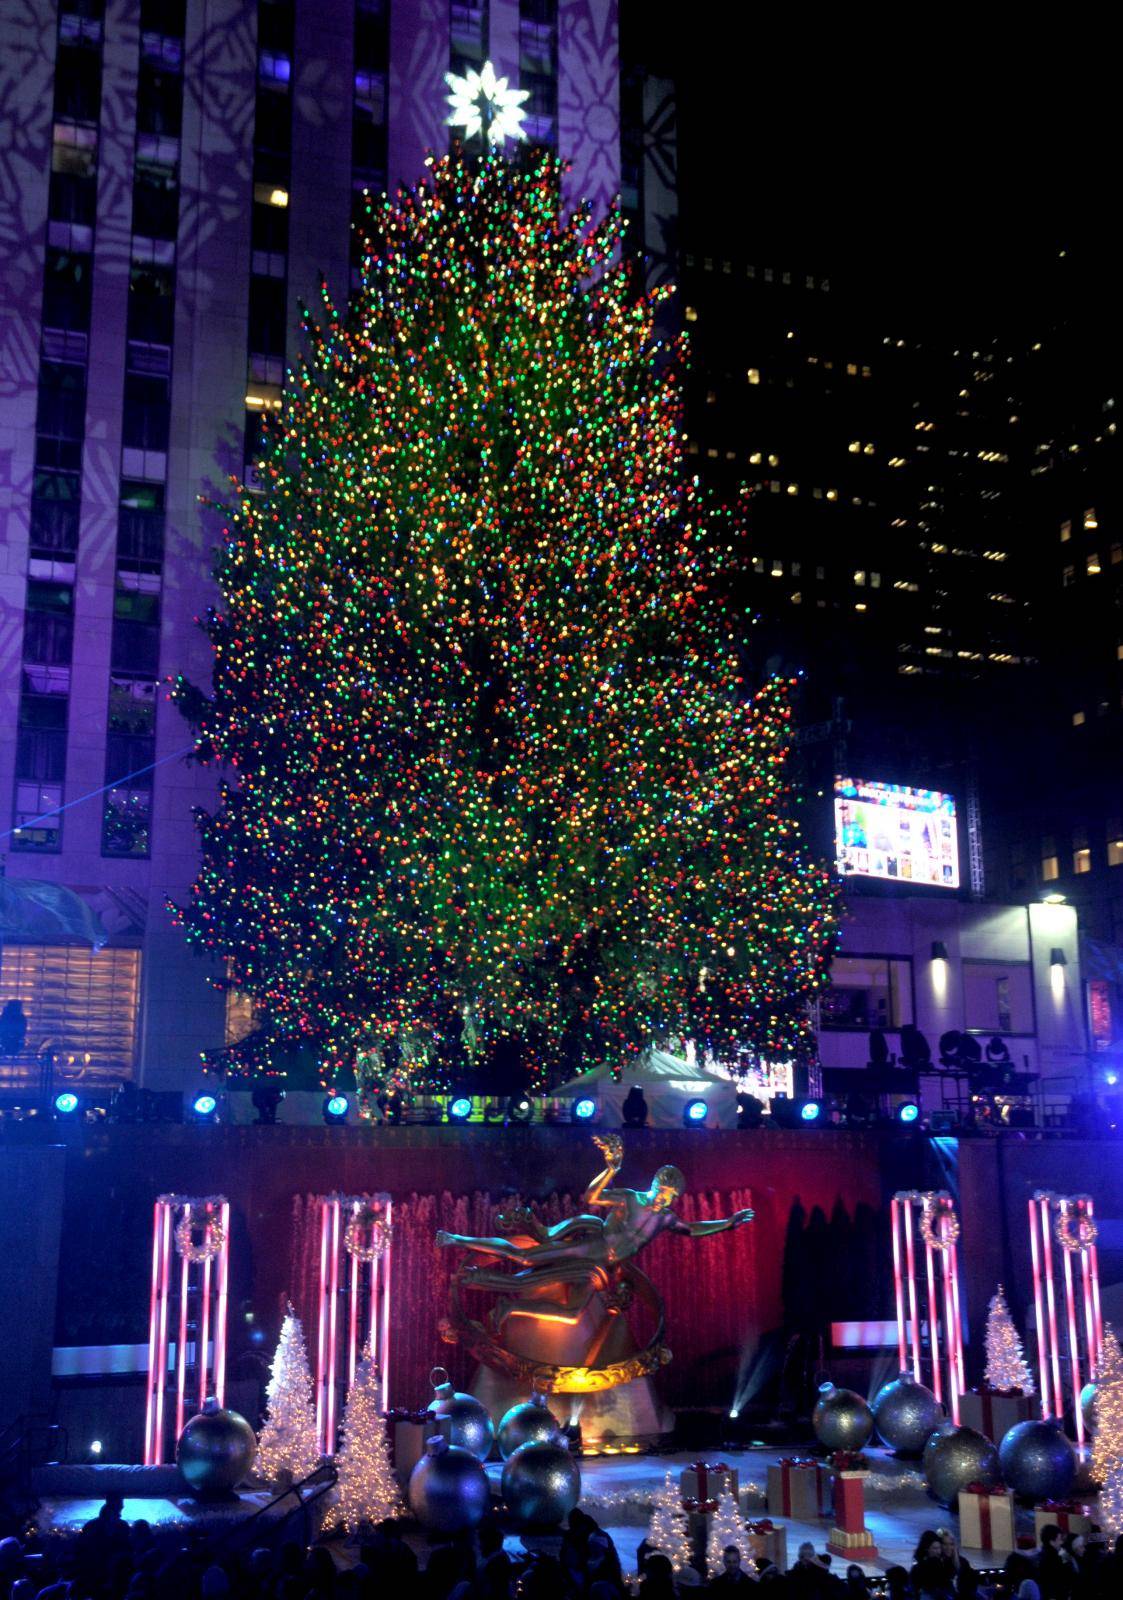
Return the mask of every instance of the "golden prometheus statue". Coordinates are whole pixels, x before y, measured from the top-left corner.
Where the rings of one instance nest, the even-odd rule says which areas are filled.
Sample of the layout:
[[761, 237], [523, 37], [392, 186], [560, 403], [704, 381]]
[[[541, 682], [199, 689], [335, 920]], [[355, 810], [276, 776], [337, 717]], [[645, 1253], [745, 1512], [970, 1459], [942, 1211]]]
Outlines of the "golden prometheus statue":
[[[488, 1367], [542, 1393], [591, 1394], [647, 1377], [672, 1358], [664, 1340], [664, 1315], [661, 1297], [633, 1259], [655, 1238], [667, 1231], [701, 1238], [752, 1221], [753, 1211], [745, 1209], [726, 1219], [686, 1223], [673, 1209], [686, 1188], [682, 1172], [674, 1166], [661, 1166], [647, 1191], [612, 1187], [623, 1158], [622, 1138], [613, 1134], [593, 1138], [607, 1162], [585, 1191], [583, 1202], [601, 1214], [583, 1213], [547, 1229], [523, 1207], [500, 1215], [498, 1221], [505, 1237], [481, 1238], [438, 1232], [436, 1244], [496, 1258], [484, 1265], [461, 1264], [452, 1278], [450, 1316], [441, 1330], [448, 1342], [460, 1343]], [[640, 1347], [633, 1338], [625, 1312], [637, 1300], [651, 1312], [655, 1329]], [[471, 1317], [463, 1303], [465, 1291], [483, 1291], [499, 1297], [485, 1317]], [[498, 1263], [512, 1262], [514, 1271]]]

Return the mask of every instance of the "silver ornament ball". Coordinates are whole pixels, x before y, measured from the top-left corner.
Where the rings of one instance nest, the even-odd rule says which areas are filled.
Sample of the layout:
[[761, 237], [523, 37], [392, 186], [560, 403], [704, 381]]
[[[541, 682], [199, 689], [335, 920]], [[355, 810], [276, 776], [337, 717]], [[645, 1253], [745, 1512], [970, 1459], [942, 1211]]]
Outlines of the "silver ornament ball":
[[1070, 1493], [1076, 1478], [1077, 1462], [1075, 1450], [1057, 1422], [1050, 1420], [1031, 1420], [1017, 1424], [1006, 1433], [999, 1448], [1002, 1476], [1009, 1487], [1018, 1495], [1038, 1501], [1047, 1499], [1062, 1500]]
[[414, 1467], [408, 1485], [409, 1504], [414, 1514], [427, 1530], [443, 1534], [454, 1534], [476, 1527], [488, 1509], [490, 1502], [490, 1488], [486, 1474], [480, 1462], [472, 1452], [448, 1443], [441, 1435], [428, 1441], [426, 1451]]
[[882, 1387], [872, 1402], [872, 1414], [878, 1433], [886, 1445], [904, 1454], [919, 1455], [943, 1416], [943, 1408], [931, 1390], [916, 1381], [909, 1372], [901, 1372], [899, 1376]]
[[976, 1481], [989, 1487], [999, 1479], [999, 1456], [997, 1448], [985, 1435], [967, 1426], [939, 1426], [931, 1435], [924, 1448], [922, 1466], [929, 1487], [936, 1498], [946, 1505], [956, 1504], [960, 1492]]
[[257, 1441], [251, 1425], [240, 1414], [221, 1408], [213, 1397], [205, 1402], [202, 1412], [189, 1420], [182, 1431], [176, 1446], [176, 1462], [180, 1473], [192, 1494], [201, 1499], [229, 1495], [249, 1473], [256, 1455]]
[[560, 1426], [541, 1395], [532, 1395], [530, 1400], [513, 1405], [503, 1416], [498, 1426], [497, 1439], [500, 1454], [505, 1460], [524, 1444], [555, 1441], [560, 1438]]
[[828, 1450], [858, 1451], [868, 1442], [873, 1430], [873, 1414], [867, 1401], [854, 1391], [827, 1383], [820, 1387], [818, 1400], [812, 1413], [812, 1424], [817, 1440]]
[[1095, 1405], [1097, 1390], [1097, 1386], [1094, 1381], [1090, 1381], [1083, 1386], [1080, 1396], [1080, 1404], [1086, 1431], [1090, 1434], [1094, 1432], [1095, 1422]]
[[[490, 1455], [495, 1440], [495, 1428], [490, 1415], [481, 1402], [466, 1393], [454, 1391], [444, 1368], [435, 1368], [433, 1375], [435, 1394], [427, 1409], [429, 1414], [447, 1425], [448, 1436], [452, 1445], [468, 1450], [482, 1462]], [[444, 1374], [443, 1381], [438, 1381], [438, 1374]]]
[[576, 1461], [563, 1444], [553, 1441], [526, 1444], [515, 1451], [504, 1464], [501, 1482], [503, 1498], [514, 1520], [521, 1526], [555, 1526], [563, 1521], [577, 1504], [581, 1490], [580, 1472]]

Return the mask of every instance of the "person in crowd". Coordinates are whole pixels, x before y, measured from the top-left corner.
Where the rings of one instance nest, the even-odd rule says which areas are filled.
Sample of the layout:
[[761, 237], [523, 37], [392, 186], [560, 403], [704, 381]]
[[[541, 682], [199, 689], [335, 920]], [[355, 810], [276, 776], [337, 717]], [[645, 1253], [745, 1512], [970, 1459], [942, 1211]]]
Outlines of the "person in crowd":
[[828, 1588], [828, 1575], [817, 1558], [814, 1545], [807, 1541], [799, 1545], [796, 1562], [787, 1575], [787, 1590], [793, 1600], [825, 1600]]
[[903, 1566], [893, 1565], [887, 1569], [885, 1575], [887, 1600], [913, 1600], [913, 1593], [909, 1573]]
[[921, 1536], [914, 1553], [911, 1581], [916, 1600], [953, 1600], [955, 1582], [955, 1568], [948, 1554], [939, 1530], [926, 1530]]
[[845, 1581], [846, 1585], [847, 1600], [868, 1600], [870, 1593], [870, 1587], [869, 1580], [861, 1567], [852, 1562], [847, 1568]]
[[731, 1544], [725, 1547], [722, 1554], [722, 1570], [710, 1581], [709, 1590], [720, 1595], [744, 1595], [759, 1582], [758, 1574], [754, 1571], [745, 1569], [742, 1564], [742, 1555], [738, 1546]]
[[641, 1600], [677, 1600], [676, 1588], [672, 1563], [666, 1556], [654, 1549], [646, 1558], [643, 1568], [639, 1591]]
[[1068, 1600], [1071, 1584], [1070, 1573], [1062, 1557], [1062, 1531], [1056, 1524], [1048, 1524], [1042, 1528], [1033, 1577], [1040, 1591], [1041, 1600]]

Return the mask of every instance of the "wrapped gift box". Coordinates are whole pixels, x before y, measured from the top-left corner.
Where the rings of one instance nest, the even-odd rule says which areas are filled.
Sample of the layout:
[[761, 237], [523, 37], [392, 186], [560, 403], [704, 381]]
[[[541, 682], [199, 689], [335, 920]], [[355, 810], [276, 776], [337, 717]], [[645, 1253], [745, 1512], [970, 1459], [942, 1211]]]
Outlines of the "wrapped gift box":
[[793, 1457], [781, 1460], [778, 1464], [769, 1466], [767, 1474], [767, 1509], [770, 1516], [790, 1517], [802, 1521], [813, 1521], [831, 1514], [831, 1476], [829, 1470], [815, 1459]]
[[745, 1536], [747, 1548], [742, 1552], [747, 1561], [770, 1561], [782, 1572], [786, 1572], [788, 1567], [787, 1554], [787, 1531], [784, 1526], [775, 1524], [769, 1519], [750, 1520], [746, 1524]]
[[988, 1489], [978, 1486], [959, 1492], [958, 1503], [960, 1526], [960, 1541], [963, 1546], [976, 1550], [1011, 1551], [1016, 1548], [1013, 1493], [994, 1487]]
[[1093, 1525], [1092, 1507], [1077, 1503], [1047, 1501], [1036, 1507], [1034, 1512], [1036, 1541], [1040, 1543], [1042, 1530], [1051, 1524], [1059, 1527], [1063, 1533], [1088, 1533]]
[[711, 1516], [718, 1507], [718, 1499], [699, 1500], [693, 1497], [688, 1497], [683, 1500], [683, 1509], [686, 1513], [689, 1536], [696, 1541], [700, 1538], [704, 1540], [708, 1537]]
[[439, 1432], [438, 1421], [423, 1409], [414, 1411], [398, 1408], [384, 1413], [391, 1450], [391, 1456], [395, 1472], [403, 1483], [407, 1481], [413, 1468], [425, 1452], [425, 1441]]
[[998, 1446], [1007, 1432], [1018, 1423], [1033, 1419], [1036, 1414], [1034, 1397], [1018, 1393], [990, 1390], [982, 1387], [962, 1394], [960, 1401], [961, 1423], [983, 1434]]
[[723, 1492], [728, 1492], [736, 1500], [738, 1496], [738, 1472], [724, 1463], [708, 1463], [699, 1461], [684, 1469], [680, 1476], [680, 1489], [683, 1501], [694, 1500], [700, 1502], [715, 1500]]

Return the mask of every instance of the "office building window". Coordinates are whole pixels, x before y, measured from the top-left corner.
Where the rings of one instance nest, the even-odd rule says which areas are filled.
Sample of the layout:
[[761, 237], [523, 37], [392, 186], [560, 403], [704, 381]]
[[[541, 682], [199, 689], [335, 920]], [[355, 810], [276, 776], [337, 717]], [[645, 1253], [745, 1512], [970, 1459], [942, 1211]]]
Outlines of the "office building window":
[[1072, 713], [1072, 726], [1081, 726], [1085, 724], [1086, 718], [1086, 713], [1082, 710], [1077, 710]]
[[1087, 833], [1083, 830], [1077, 830], [1073, 836], [1073, 851], [1072, 855], [1073, 869], [1074, 874], [1083, 874], [1091, 871], [1091, 853], [1088, 843]]
[[1032, 1034], [1034, 1030], [1031, 968], [1028, 963], [1009, 964], [987, 961], [963, 961], [962, 969], [964, 1014], [967, 1030], [990, 1034]]
[[1106, 826], [1107, 852], [1107, 862], [1110, 867], [1123, 865], [1123, 821], [1119, 818], [1110, 818]]
[[831, 966], [831, 988], [824, 994], [820, 1006], [820, 1025], [825, 1029], [848, 1029], [897, 1028], [913, 1021], [911, 961], [907, 959], [857, 956], [837, 956]]
[[26, 1049], [35, 1053], [49, 1049], [54, 1055], [56, 1079], [81, 1072], [84, 1085], [108, 1084], [132, 1075], [135, 1060], [141, 962], [138, 949], [105, 949], [95, 952], [83, 946], [5, 943], [0, 953], [0, 1005], [12, 1000], [21, 1001], [28, 1023]]
[[1060, 524], [1060, 540], [1062, 543], [1070, 541], [1072, 536], [1072, 527], [1071, 520], [1066, 520]]

